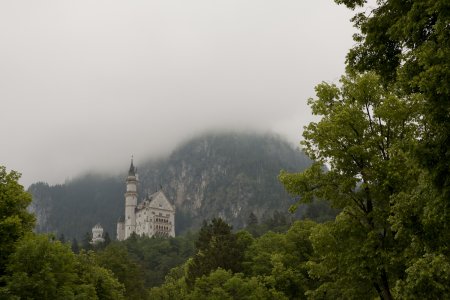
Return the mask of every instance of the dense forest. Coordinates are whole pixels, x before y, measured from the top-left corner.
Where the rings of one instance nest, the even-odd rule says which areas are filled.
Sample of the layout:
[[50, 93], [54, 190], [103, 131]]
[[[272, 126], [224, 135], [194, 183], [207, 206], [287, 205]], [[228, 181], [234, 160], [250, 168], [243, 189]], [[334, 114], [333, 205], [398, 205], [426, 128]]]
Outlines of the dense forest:
[[320, 83], [316, 88], [316, 97], [309, 100], [313, 114], [321, 118], [305, 127], [302, 143], [305, 153], [315, 162], [300, 173], [287, 169], [280, 172], [279, 179], [287, 190], [298, 202], [289, 208], [293, 213], [303, 203], [329, 203], [338, 215], [331, 220], [283, 220], [283, 214], [274, 214], [270, 221], [261, 222], [259, 215], [250, 212], [243, 230], [236, 230], [223, 218], [209, 218], [201, 223], [199, 231], [170, 239], [143, 238], [135, 236], [123, 242], [106, 241], [97, 245], [60, 241], [53, 236], [33, 233], [35, 216], [26, 210], [32, 198], [18, 183], [19, 174], [0, 166], [0, 297], [7, 299], [384, 299], [450, 299], [450, 112], [450, 2], [446, 0], [423, 1], [386, 0], [368, 4], [363, 0], [335, 0], [351, 9], [359, 8], [353, 20], [358, 32], [354, 37], [356, 43], [347, 56], [347, 70], [339, 84]]

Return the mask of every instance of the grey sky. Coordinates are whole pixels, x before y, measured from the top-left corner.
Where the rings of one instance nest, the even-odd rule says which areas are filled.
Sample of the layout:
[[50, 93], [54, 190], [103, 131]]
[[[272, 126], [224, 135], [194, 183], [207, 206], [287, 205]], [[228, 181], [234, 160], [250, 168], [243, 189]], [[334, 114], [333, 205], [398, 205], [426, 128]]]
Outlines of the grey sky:
[[314, 95], [314, 86], [321, 81], [336, 81], [344, 71], [345, 54], [352, 43], [351, 12], [329, 0], [142, 0], [12, 1], [0, 0], [0, 132], [2, 143], [0, 150], [0, 164], [23, 173], [22, 183], [27, 186], [37, 180], [58, 183], [90, 169], [118, 172], [127, 166], [131, 154], [140, 159], [169, 152], [182, 141], [201, 132], [217, 129], [276, 131], [295, 143], [300, 139], [301, 128], [312, 119], [306, 104], [307, 98]]

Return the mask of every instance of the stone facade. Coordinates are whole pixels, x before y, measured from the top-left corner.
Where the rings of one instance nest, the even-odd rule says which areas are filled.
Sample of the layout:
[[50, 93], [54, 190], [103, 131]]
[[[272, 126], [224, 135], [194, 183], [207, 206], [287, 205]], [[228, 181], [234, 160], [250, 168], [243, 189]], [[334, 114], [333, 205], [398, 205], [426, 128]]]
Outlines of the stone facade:
[[151, 195], [147, 195], [141, 203], [137, 204], [138, 194], [137, 189], [138, 177], [132, 160], [126, 182], [125, 205], [125, 217], [120, 219], [117, 225], [117, 240], [125, 240], [133, 233], [143, 236], [175, 237], [175, 209], [161, 190]]

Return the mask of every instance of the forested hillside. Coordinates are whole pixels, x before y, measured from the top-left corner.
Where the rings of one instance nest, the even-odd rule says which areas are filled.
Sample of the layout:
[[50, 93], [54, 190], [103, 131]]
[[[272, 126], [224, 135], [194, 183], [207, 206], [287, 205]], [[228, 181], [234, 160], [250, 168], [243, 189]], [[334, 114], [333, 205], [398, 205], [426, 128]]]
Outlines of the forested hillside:
[[[293, 172], [301, 171], [310, 165], [310, 160], [302, 153], [280, 138], [270, 135], [225, 133], [206, 135], [190, 140], [173, 151], [167, 158], [155, 161], [137, 162], [140, 183], [139, 190], [141, 197], [148, 193], [152, 193], [161, 187], [176, 207], [177, 234], [191, 228], [198, 228], [203, 220], [215, 217], [222, 217], [236, 228], [245, 226], [249, 216], [252, 212], [259, 220], [271, 218], [275, 210], [286, 213], [293, 201], [286, 193], [277, 178], [281, 169]], [[126, 170], [118, 177], [93, 175], [86, 175], [60, 185], [50, 186], [45, 183], [37, 183], [30, 186], [28, 190], [33, 196], [32, 211], [37, 215], [37, 232], [55, 232], [59, 235], [63, 234], [68, 238], [80, 238], [98, 222], [114, 237], [116, 220], [123, 214]]]

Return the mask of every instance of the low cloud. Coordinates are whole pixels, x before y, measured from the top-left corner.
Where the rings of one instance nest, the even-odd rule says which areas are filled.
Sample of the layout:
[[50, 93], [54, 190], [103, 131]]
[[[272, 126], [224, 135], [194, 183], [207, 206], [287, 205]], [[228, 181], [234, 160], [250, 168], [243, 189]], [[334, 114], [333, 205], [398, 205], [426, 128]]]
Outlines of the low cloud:
[[203, 132], [226, 129], [272, 131], [282, 134], [295, 144], [300, 139], [302, 126], [312, 119], [305, 100], [314, 95], [314, 86], [322, 80], [335, 81], [343, 73], [345, 54], [352, 44], [351, 37], [353, 31], [349, 22], [350, 13], [328, 0], [314, 1], [213, 1], [207, 0], [179, 1], [33, 1], [5, 1], [0, 4], [0, 40], [0, 100], [2, 105], [0, 131], [3, 141], [0, 151], [0, 164], [22, 172], [24, 185], [40, 180], [57, 183], [86, 170], [114, 171], [123, 169], [132, 153], [139, 158], [163, 155], [188, 138]]

